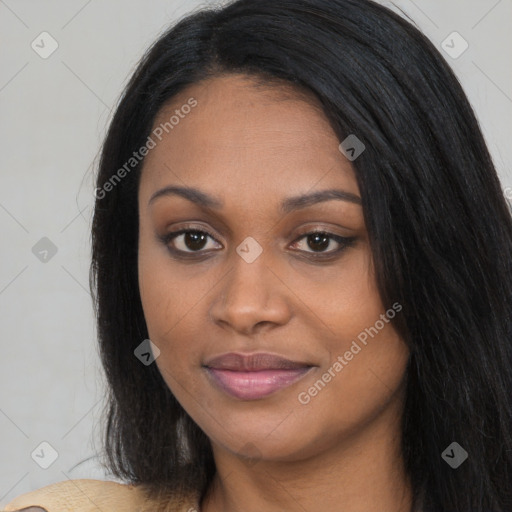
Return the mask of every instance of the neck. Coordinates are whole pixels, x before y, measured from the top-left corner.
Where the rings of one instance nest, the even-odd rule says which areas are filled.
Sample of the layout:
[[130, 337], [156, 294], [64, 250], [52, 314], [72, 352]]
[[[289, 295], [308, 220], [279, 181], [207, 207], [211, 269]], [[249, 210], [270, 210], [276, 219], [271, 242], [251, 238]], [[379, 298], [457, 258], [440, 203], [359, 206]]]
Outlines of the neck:
[[351, 434], [327, 449], [308, 458], [302, 458], [291, 461], [281, 461], [261, 459], [249, 463], [220, 446], [212, 443], [217, 471], [213, 482], [201, 506], [201, 512], [261, 512], [281, 512], [287, 510], [362, 512], [411, 512], [412, 490], [405, 471], [401, 451], [401, 432], [395, 427], [398, 423], [385, 416], [394, 412], [389, 410], [357, 432]]

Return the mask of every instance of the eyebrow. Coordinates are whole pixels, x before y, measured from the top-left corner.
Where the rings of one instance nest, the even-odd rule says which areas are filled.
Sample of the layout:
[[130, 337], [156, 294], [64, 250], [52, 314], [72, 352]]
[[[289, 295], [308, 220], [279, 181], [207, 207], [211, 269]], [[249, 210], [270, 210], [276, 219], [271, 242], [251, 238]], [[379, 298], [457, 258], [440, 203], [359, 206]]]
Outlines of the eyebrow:
[[[356, 195], [349, 192], [338, 189], [328, 189], [287, 198], [281, 204], [281, 212], [286, 213], [329, 200], [341, 200], [361, 205], [361, 198]], [[167, 186], [155, 192], [149, 200], [148, 206], [152, 204], [156, 199], [163, 197], [176, 195], [184, 198], [200, 206], [210, 209], [220, 209], [225, 205], [222, 201], [194, 187], [172, 186]]]

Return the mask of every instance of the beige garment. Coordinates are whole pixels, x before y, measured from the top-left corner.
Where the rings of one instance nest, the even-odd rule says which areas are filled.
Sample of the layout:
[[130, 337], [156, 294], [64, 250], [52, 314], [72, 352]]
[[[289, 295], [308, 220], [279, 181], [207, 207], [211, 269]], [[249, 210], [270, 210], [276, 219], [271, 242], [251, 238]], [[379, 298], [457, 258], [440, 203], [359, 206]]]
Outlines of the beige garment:
[[[141, 489], [136, 486], [92, 479], [77, 479], [63, 481], [20, 495], [6, 505], [3, 512], [14, 512], [30, 507], [40, 507], [49, 512], [144, 512], [152, 509]], [[167, 511], [172, 512], [198, 512], [198, 505], [196, 500], [192, 497], [188, 503], [170, 503]]]

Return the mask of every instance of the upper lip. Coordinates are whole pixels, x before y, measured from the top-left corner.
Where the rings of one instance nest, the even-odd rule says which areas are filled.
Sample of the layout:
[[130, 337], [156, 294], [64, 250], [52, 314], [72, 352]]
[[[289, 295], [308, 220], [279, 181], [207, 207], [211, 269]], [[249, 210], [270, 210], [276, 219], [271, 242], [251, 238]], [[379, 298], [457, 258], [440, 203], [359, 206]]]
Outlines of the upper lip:
[[277, 355], [268, 353], [243, 354], [241, 353], [227, 353], [212, 358], [207, 361], [204, 366], [215, 369], [223, 370], [242, 371], [279, 370], [290, 370], [303, 368], [313, 366], [303, 362], [293, 361]]

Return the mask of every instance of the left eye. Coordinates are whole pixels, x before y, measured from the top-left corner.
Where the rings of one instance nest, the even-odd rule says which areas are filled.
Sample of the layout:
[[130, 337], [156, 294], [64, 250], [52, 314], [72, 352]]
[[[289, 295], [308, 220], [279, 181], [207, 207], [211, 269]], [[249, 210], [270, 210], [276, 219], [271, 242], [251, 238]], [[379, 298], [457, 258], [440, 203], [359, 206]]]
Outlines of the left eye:
[[[302, 248], [303, 252], [320, 253], [327, 253], [331, 254], [339, 252], [351, 244], [354, 240], [353, 238], [349, 238], [322, 231], [316, 231], [318, 232], [305, 233], [292, 244], [297, 246], [299, 241], [305, 241], [306, 246], [313, 250], [309, 251]], [[331, 246], [333, 241], [339, 246], [333, 250], [326, 250]]]

